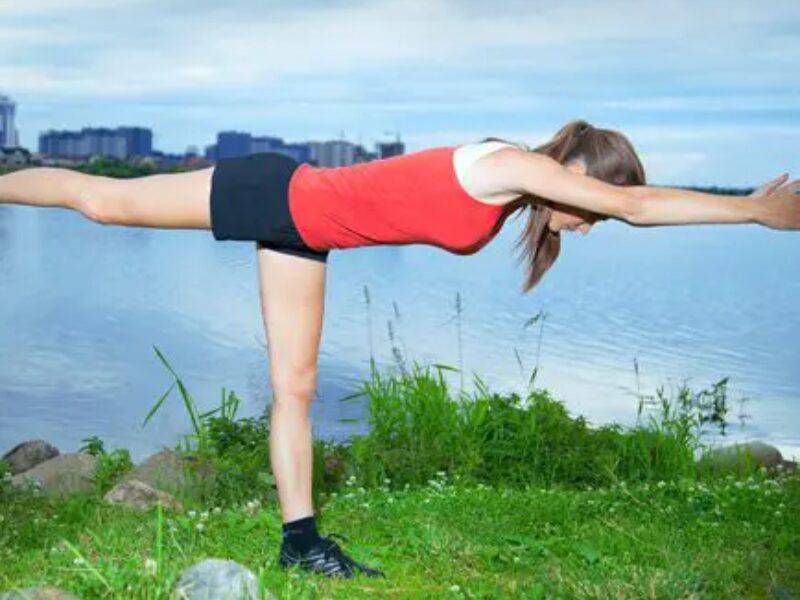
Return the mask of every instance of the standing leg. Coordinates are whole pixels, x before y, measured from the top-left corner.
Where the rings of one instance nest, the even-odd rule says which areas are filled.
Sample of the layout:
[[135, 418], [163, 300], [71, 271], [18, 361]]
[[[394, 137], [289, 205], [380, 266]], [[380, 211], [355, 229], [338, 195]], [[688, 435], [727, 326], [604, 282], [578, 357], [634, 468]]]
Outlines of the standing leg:
[[270, 373], [274, 396], [271, 413], [270, 440], [270, 453], [272, 468], [276, 479], [284, 526], [279, 564], [284, 567], [296, 565], [306, 570], [318, 572], [330, 577], [352, 577], [359, 573], [371, 576], [383, 576], [382, 572], [359, 563], [345, 554], [336, 542], [321, 536], [317, 532], [312, 501], [312, 473], [313, 463], [310, 407], [317, 385], [317, 361], [323, 318], [326, 265], [320, 261], [259, 248], [258, 255], [262, 309], [267, 336], [270, 361]]
[[310, 404], [315, 393], [317, 380], [317, 361], [323, 318], [324, 294], [326, 267], [323, 262], [278, 252], [265, 248], [258, 248], [260, 288], [263, 318], [267, 336], [270, 364], [270, 376], [274, 397], [271, 411], [270, 452], [272, 467], [276, 479], [284, 523], [313, 515], [312, 496], [312, 442], [310, 412]]

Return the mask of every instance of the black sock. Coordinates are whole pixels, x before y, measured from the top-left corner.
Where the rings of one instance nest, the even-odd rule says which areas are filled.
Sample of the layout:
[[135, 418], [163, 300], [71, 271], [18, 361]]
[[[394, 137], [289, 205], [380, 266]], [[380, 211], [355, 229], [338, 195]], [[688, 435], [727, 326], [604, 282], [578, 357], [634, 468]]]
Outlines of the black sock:
[[321, 538], [317, 530], [315, 517], [313, 515], [283, 524], [282, 533], [284, 542], [288, 544], [295, 550], [301, 553], [306, 552]]

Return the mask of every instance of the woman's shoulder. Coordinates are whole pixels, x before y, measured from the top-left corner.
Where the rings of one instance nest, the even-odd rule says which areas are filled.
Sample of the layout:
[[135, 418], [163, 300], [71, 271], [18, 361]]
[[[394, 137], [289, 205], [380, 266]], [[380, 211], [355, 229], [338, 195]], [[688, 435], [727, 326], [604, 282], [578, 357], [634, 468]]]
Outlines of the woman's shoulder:
[[517, 198], [520, 195], [511, 193], [497, 194], [482, 182], [470, 176], [471, 167], [481, 158], [493, 152], [506, 147], [520, 148], [520, 145], [502, 140], [487, 140], [483, 141], [456, 146], [453, 155], [453, 165], [456, 177], [466, 191], [477, 200], [487, 204], [505, 204]]
[[468, 168], [475, 162], [482, 157], [495, 151], [505, 147], [520, 147], [516, 144], [500, 140], [489, 140], [485, 141], [463, 144], [455, 147], [453, 159], [457, 174], [461, 177], [465, 175]]

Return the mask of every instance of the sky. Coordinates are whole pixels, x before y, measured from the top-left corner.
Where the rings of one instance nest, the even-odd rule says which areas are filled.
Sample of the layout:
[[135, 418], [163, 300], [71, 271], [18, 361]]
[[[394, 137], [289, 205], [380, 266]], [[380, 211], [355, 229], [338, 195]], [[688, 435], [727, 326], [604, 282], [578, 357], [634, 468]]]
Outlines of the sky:
[[800, 174], [800, 1], [597, 1], [353, 0], [260, 1], [229, 0], [0, 0], [0, 92], [16, 100], [22, 145], [35, 149], [40, 131], [98, 126], [141, 125], [154, 129], [156, 148], [172, 153], [213, 143], [217, 131], [235, 129], [297, 141], [343, 137], [369, 146], [400, 134], [409, 151], [496, 136], [535, 145], [546, 141], [565, 122], [577, 118], [624, 133], [638, 150], [652, 184], [754, 186], [785, 171]]

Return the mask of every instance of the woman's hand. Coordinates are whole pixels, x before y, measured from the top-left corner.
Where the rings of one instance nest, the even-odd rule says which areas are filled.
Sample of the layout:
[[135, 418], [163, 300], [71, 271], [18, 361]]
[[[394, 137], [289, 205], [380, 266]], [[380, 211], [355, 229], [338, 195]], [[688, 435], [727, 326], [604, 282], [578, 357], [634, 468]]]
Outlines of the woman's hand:
[[755, 204], [754, 208], [756, 212], [755, 219], [758, 223], [774, 229], [793, 230], [800, 230], [800, 179], [770, 188], [779, 179], [786, 179], [787, 177], [782, 176], [761, 187], [757, 191], [762, 189], [769, 190], [767, 194], [751, 194], [754, 198]]

